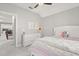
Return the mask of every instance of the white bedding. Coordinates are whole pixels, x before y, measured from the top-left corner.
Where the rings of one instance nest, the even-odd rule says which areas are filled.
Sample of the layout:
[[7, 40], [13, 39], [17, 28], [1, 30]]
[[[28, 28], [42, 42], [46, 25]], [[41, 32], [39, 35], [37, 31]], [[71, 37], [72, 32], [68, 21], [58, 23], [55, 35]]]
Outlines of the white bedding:
[[[34, 54], [35, 51], [38, 50], [38, 51], [41, 51], [41, 49], [43, 49], [43, 51], [42, 52], [43, 54], [42, 55], [46, 54], [46, 55], [54, 55], [55, 53], [57, 53], [56, 55], [79, 55], [79, 41], [65, 40], [65, 39], [60, 39], [55, 37], [44, 37], [44, 38], [41, 38], [34, 42], [34, 44], [32, 45], [32, 49], [31, 49]], [[46, 53], [43, 53], [44, 51], [46, 51]], [[42, 45], [44, 45], [43, 47]], [[34, 50], [35, 48], [36, 50]], [[51, 51], [52, 53], [50, 53]], [[40, 53], [41, 54], [40, 52], [38, 54]], [[54, 53], [54, 52], [56, 52]], [[62, 54], [61, 53], [62, 52]], [[63, 52], [65, 52], [63, 53]], [[41, 42], [41, 43], [40, 42]], [[45, 45], [44, 44], [45, 44]], [[50, 47], [50, 48], [49, 48]], [[40, 49], [40, 50], [39, 50]], [[47, 51], [46, 50], [47, 50]], [[58, 51], [58, 52], [57, 52]], [[59, 53], [60, 52], [60, 53]], [[47, 54], [46, 53], [47, 53]], [[54, 54], [53, 53], [54, 53]]]

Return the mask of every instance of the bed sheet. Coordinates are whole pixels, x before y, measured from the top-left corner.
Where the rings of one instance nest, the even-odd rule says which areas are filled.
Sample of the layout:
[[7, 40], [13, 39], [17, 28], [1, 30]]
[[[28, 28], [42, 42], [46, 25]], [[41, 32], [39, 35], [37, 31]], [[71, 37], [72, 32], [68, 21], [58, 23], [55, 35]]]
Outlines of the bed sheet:
[[[53, 48], [53, 47], [59, 49], [59, 50], [63, 50], [72, 54], [79, 55], [79, 42], [78, 41], [72, 41], [72, 40], [64, 40], [64, 39], [60, 39], [55, 37], [44, 37], [44, 38], [41, 38], [34, 42], [32, 46], [32, 50], [35, 47], [36, 49], [40, 51], [39, 49], [36, 48], [41, 46], [44, 47], [44, 48], [40, 48], [40, 49], [44, 49], [45, 50], [45, 49], [44, 49], [45, 47], [48, 47], [48, 46]], [[51, 48], [49, 49], [49, 48], [47, 48], [49, 51], [48, 52], [50, 51]], [[41, 42], [40, 44], [39, 42]], [[43, 44], [45, 45], [43, 46]], [[50, 55], [50, 53], [48, 53]], [[67, 54], [67, 55], [69, 55]], [[42, 44], [42, 45], [41, 45]], [[51, 50], [52, 51], [52, 50]], [[61, 54], [60, 55], [61, 55]], [[63, 55], [63, 54], [62, 54]]]
[[50, 46], [43, 42], [39, 41], [35, 42], [31, 47], [31, 53], [36, 56], [76, 56], [78, 55], [70, 52], [68, 52], [66, 51], [52, 46]]

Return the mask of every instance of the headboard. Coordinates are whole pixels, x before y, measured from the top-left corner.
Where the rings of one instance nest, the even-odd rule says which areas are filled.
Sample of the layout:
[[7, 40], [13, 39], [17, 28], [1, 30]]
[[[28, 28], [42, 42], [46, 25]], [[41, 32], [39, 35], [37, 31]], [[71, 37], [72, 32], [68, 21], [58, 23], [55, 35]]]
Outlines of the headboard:
[[58, 26], [60, 27], [55, 27], [54, 30], [55, 35], [58, 36], [58, 33], [65, 31], [67, 31], [68, 32], [70, 37], [79, 37], [79, 26]]

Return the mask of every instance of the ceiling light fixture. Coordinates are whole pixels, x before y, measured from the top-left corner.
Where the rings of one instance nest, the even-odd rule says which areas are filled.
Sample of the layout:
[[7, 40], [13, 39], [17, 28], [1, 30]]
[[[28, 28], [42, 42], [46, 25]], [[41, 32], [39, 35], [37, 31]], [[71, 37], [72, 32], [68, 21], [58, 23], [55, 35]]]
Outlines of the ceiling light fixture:
[[41, 5], [51, 6], [53, 4], [51, 3], [36, 3], [28, 7], [31, 9], [33, 9], [39, 7]]

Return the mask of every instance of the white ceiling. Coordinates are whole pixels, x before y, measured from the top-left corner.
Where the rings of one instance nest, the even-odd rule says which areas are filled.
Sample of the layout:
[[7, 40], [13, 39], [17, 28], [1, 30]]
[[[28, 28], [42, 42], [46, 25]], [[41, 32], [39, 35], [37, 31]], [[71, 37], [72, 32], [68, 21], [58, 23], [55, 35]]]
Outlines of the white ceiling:
[[66, 10], [79, 6], [79, 3], [54, 3], [50, 6], [44, 5], [43, 4], [39, 6], [38, 7], [33, 9], [30, 9], [27, 7], [32, 6], [32, 7], [36, 4], [32, 3], [17, 3], [16, 5], [22, 8], [27, 9], [34, 12], [38, 14], [42, 17], [44, 17], [52, 15]]

